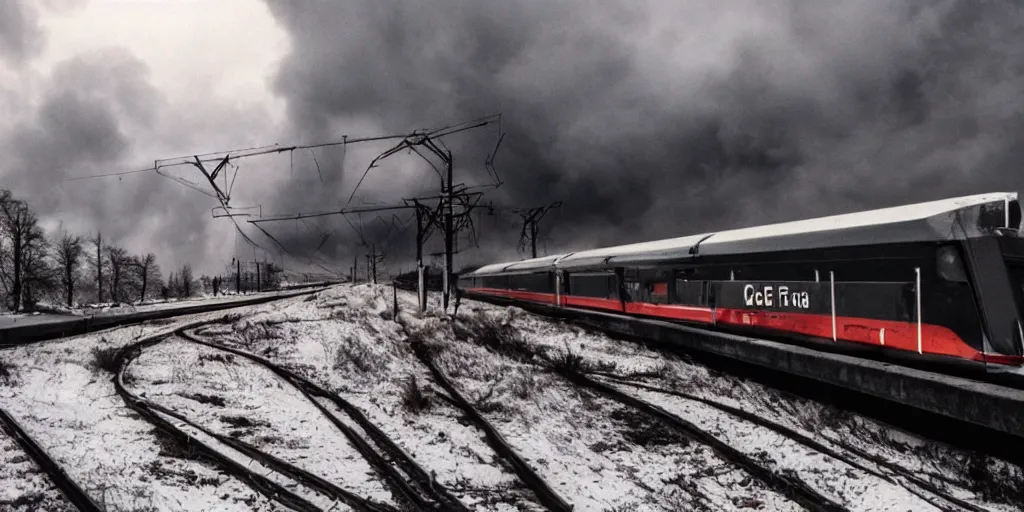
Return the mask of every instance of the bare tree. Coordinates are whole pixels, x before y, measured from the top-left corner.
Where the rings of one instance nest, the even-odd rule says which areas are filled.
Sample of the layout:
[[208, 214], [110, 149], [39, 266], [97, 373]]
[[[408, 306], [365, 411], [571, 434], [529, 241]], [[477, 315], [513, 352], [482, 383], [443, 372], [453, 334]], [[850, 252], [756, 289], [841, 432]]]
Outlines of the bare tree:
[[38, 219], [25, 202], [14, 198], [10, 190], [1, 190], [0, 195], [0, 228], [8, 247], [5, 253], [11, 264], [11, 270], [8, 275], [10, 280], [9, 295], [12, 310], [18, 311], [22, 309], [27, 260], [30, 256], [41, 260], [45, 244], [43, 229], [38, 225]]
[[141, 288], [139, 298], [140, 302], [145, 301], [149, 284], [158, 284], [160, 277], [160, 271], [159, 267], [156, 263], [156, 258], [153, 253], [149, 253], [144, 256], [138, 258], [139, 264], [139, 275], [141, 282]]
[[166, 299], [172, 297], [179, 297], [181, 294], [181, 283], [179, 275], [173, 272], [169, 276], [166, 285], [167, 292], [164, 298]]
[[61, 226], [59, 237], [56, 242], [56, 258], [60, 271], [60, 283], [65, 293], [67, 306], [71, 308], [74, 304], [74, 287], [79, 278], [81, 261], [85, 253], [85, 248], [81, 237], [72, 235]]
[[190, 264], [186, 263], [182, 267], [179, 273], [180, 278], [181, 294], [183, 298], [192, 297], [194, 280]]
[[104, 267], [102, 255], [103, 244], [101, 232], [97, 232], [97, 236], [90, 241], [95, 245], [96, 254], [94, 264], [96, 274], [97, 294], [97, 303], [103, 303], [103, 268]]
[[40, 228], [38, 243], [30, 244], [25, 251], [24, 275], [23, 279], [24, 289], [22, 303], [23, 309], [30, 310], [34, 309], [40, 297], [54, 295], [58, 288], [59, 270], [54, 264], [50, 256], [48, 242]]
[[133, 259], [124, 248], [108, 244], [107, 248], [108, 262], [110, 266], [110, 295], [113, 302], [120, 302], [123, 297], [122, 293], [125, 279], [134, 265]]

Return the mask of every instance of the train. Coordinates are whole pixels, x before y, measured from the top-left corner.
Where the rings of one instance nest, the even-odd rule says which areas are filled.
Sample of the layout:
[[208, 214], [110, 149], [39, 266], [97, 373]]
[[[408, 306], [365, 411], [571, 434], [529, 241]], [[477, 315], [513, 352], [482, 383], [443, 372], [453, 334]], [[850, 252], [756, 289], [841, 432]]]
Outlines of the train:
[[1024, 239], [1021, 235], [1021, 211], [1017, 193], [987, 193], [824, 217], [671, 238], [486, 265], [458, 276], [457, 287], [464, 296], [655, 319], [803, 345], [822, 351], [845, 352], [967, 373], [1024, 377]]

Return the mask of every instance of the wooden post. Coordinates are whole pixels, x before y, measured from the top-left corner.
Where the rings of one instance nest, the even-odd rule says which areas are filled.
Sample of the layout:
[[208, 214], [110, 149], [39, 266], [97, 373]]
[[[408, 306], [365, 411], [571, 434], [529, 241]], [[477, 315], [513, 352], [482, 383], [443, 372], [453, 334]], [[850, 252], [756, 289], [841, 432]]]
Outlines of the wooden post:
[[398, 323], [398, 314], [399, 310], [397, 298], [397, 289], [396, 284], [393, 283], [392, 287], [393, 289], [393, 319]]

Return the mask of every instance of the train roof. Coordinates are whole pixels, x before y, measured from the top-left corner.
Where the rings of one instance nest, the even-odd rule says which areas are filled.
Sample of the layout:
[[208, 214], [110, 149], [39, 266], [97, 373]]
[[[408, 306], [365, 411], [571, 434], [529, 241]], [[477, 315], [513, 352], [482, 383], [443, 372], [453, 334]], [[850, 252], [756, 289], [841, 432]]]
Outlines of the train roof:
[[534, 271], [544, 269], [550, 269], [558, 259], [566, 255], [552, 255], [543, 257], [509, 262], [498, 263], [487, 265], [465, 275], [488, 275], [509, 273]]
[[699, 255], [722, 255], [893, 243], [932, 242], [981, 236], [991, 233], [993, 228], [1004, 227], [1010, 222], [1009, 203], [1017, 200], [1017, 193], [990, 193], [939, 200], [902, 206], [719, 232], [699, 245]]
[[561, 259], [557, 263], [557, 268], [570, 269], [592, 267], [607, 265], [618, 263], [625, 264], [647, 259], [650, 255], [661, 254], [685, 254], [689, 257], [688, 250], [710, 235], [708, 234], [700, 234], [669, 239], [582, 251], [570, 254]]
[[1016, 193], [989, 193], [810, 219], [603, 248], [516, 262], [499, 263], [483, 267], [470, 275], [482, 275], [525, 270], [594, 268], [684, 261], [701, 256], [725, 255], [892, 243], [933, 242], [989, 235], [995, 228], [1008, 227], [1019, 228], [1021, 215]]

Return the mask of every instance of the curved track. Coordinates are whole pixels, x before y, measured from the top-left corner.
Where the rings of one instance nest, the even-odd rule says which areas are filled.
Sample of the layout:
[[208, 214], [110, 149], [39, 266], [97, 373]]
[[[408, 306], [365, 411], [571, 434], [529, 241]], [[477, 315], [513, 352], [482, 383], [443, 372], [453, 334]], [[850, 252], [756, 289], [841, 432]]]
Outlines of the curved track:
[[[183, 329], [174, 334], [182, 339], [245, 358], [269, 370], [296, 389], [332, 423], [376, 470], [399, 500], [418, 510], [442, 510], [460, 511], [469, 510], [445, 489], [432, 480], [428, 473], [350, 403], [298, 375], [259, 356], [235, 348], [223, 346]], [[166, 336], [126, 346], [118, 355], [118, 373], [115, 384], [126, 404], [162, 430], [182, 441], [196, 444], [203, 452], [261, 493], [297, 510], [319, 510], [316, 506], [265, 477], [243, 467], [207, 442], [200, 441], [194, 433], [186, 432], [186, 428], [199, 433], [204, 437], [260, 463], [289, 479], [321, 494], [346, 503], [358, 510], [376, 511], [395, 510], [390, 506], [371, 502], [247, 444], [212, 432], [171, 410], [136, 395], [125, 388], [123, 374], [130, 364], [145, 348], [170, 338]], [[344, 423], [315, 398], [326, 399], [343, 411], [366, 433], [366, 437]], [[183, 425], [174, 425], [168, 418], [176, 420]]]

